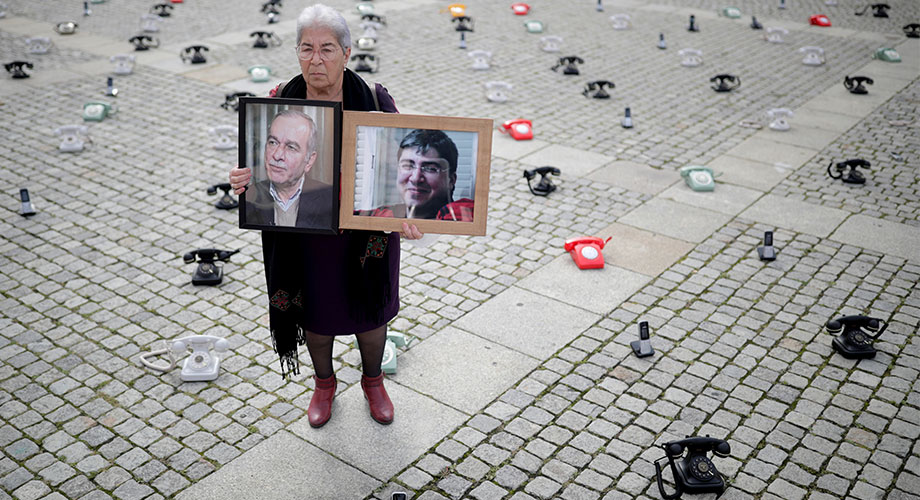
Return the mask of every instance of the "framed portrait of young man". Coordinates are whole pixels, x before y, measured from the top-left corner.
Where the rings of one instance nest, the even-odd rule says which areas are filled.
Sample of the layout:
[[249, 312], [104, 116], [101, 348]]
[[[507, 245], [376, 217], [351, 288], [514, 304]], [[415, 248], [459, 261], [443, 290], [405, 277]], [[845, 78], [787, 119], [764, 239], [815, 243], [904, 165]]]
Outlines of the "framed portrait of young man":
[[343, 114], [343, 134], [342, 190], [339, 218], [340, 227], [352, 229], [401, 231], [403, 222], [414, 224], [424, 233], [486, 235], [492, 119], [352, 112], [346, 110]]
[[246, 229], [334, 234], [338, 231], [341, 142], [341, 103], [291, 99], [244, 97], [240, 99], [239, 121], [239, 167], [252, 169], [252, 178], [244, 193], [240, 195], [240, 227]]

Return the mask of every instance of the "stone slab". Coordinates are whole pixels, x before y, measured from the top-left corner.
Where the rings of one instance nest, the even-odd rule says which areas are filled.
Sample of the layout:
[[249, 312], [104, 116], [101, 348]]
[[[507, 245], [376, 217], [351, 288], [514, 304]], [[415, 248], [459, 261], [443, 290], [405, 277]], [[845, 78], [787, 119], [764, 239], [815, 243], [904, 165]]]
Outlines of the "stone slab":
[[847, 244], [881, 252], [887, 255], [894, 255], [920, 263], [920, 228], [867, 216], [857, 214], [850, 217], [831, 235], [831, 239]]
[[656, 276], [666, 270], [694, 247], [691, 243], [635, 228], [624, 224], [614, 223], [596, 234], [602, 238], [613, 237], [605, 246], [604, 252], [605, 260], [607, 264], [650, 276]]
[[498, 131], [494, 130], [492, 134], [492, 156], [512, 160], [517, 160], [538, 150], [545, 148], [550, 143], [537, 139], [522, 141], [518, 141], [505, 134]]
[[540, 359], [546, 359], [597, 321], [600, 317], [584, 309], [571, 306], [556, 300], [518, 287], [512, 286], [454, 322], [454, 326]]
[[619, 219], [618, 222], [649, 231], [685, 241], [700, 243], [730, 220], [730, 216], [713, 211], [661, 198], [655, 198], [642, 205]]
[[[781, 163], [789, 166], [794, 169], [802, 165], [816, 154], [817, 150], [781, 143], [774, 140], [769, 140], [751, 137], [726, 153], [728, 154], [762, 162]], [[794, 130], [783, 132], [771, 131], [775, 134], [794, 133]], [[797, 126], [792, 122], [793, 129]]]
[[[880, 103], [874, 99], [859, 99], [866, 96], [853, 95], [848, 93], [844, 96], [839, 96], [823, 94], [816, 97], [811, 100], [802, 107], [808, 109], [832, 109], [839, 113], [861, 118], [869, 114], [877, 108]], [[793, 118], [791, 123], [793, 130], [797, 126]]]
[[784, 133], [775, 133], [770, 130], [759, 130], [753, 137], [765, 140], [771, 140], [777, 142], [815, 150], [821, 150], [830, 144], [839, 136], [839, 132], [805, 126], [796, 120], [794, 129]]
[[356, 468], [382, 481], [386, 481], [418, 458], [424, 452], [437, 443], [469, 417], [469, 416], [388, 379], [385, 386], [395, 408], [395, 418], [391, 424], [384, 426], [372, 421], [360, 384], [356, 384], [335, 397], [331, 420], [320, 429], [311, 428], [306, 416], [290, 425], [290, 431]]
[[763, 195], [762, 191], [736, 185], [718, 182], [713, 192], [700, 192], [694, 191], [684, 182], [680, 182], [663, 192], [660, 197], [674, 200], [685, 204], [707, 209], [729, 215], [736, 215], [753, 203], [756, 199]]
[[795, 123], [796, 131], [806, 131], [814, 129], [819, 129], [839, 133], [845, 132], [861, 121], [861, 117], [847, 115], [816, 108], [811, 106], [805, 105], [796, 110]]
[[716, 172], [723, 173], [718, 179], [720, 184], [732, 184], [747, 187], [759, 191], [766, 192], [783, 180], [792, 170], [791, 166], [780, 164], [770, 164], [729, 155], [722, 155], [709, 163], [708, 166]]
[[541, 361], [454, 327], [447, 327], [424, 340], [399, 357], [399, 370], [391, 379], [468, 414], [477, 413], [536, 367]]
[[823, 237], [830, 235], [839, 224], [845, 220], [848, 214], [842, 210], [812, 204], [802, 201], [768, 194], [763, 197], [752, 206], [739, 215], [740, 217], [786, 229]]
[[220, 64], [215, 65], [187, 72], [183, 76], [190, 78], [217, 85], [236, 80], [245, 79], [248, 74], [245, 70], [236, 66]]
[[590, 179], [646, 194], [656, 194], [678, 182], [673, 171], [655, 168], [635, 162], [622, 160], [613, 162], [595, 170], [586, 177]]
[[[608, 264], [603, 269], [580, 270], [570, 256], [566, 254], [558, 257], [541, 269], [528, 276], [518, 283], [520, 287], [599, 314], [607, 314], [614, 310], [624, 301], [651, 280], [650, 276]], [[613, 249], [605, 246], [603, 252], [605, 256], [612, 253]]]
[[317, 447], [286, 431], [282, 430], [182, 491], [176, 498], [180, 500], [221, 500], [243, 498], [302, 499], [361, 499], [366, 497], [379, 485], [378, 481]]
[[584, 176], [594, 170], [615, 160], [615, 158], [566, 146], [554, 144], [521, 158], [520, 161], [525, 164], [535, 166], [554, 166], [562, 170], [564, 176]]

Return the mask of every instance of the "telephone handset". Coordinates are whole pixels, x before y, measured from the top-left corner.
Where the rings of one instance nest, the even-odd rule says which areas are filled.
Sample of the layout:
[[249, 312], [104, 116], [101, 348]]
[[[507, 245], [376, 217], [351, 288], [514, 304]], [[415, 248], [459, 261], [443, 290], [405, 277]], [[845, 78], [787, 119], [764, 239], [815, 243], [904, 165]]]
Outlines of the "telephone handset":
[[546, 52], [558, 52], [560, 48], [564, 38], [557, 36], [551, 35], [541, 37], [539, 42], [542, 50]]
[[244, 97], [254, 97], [255, 94], [248, 92], [234, 92], [236, 93], [226, 94], [225, 97], [225, 102], [220, 105], [222, 108], [235, 111], [239, 111], [239, 98]]
[[781, 27], [767, 27], [764, 37], [767, 42], [774, 43], [784, 43], [783, 36], [788, 34], [789, 30], [785, 28]]
[[601, 252], [606, 243], [610, 241], [612, 237], [609, 237], [605, 240], [598, 237], [581, 237], [567, 240], [564, 244], [564, 250], [569, 253], [579, 269], [599, 269], [604, 267], [604, 258]]
[[[547, 175], [560, 176], [561, 172], [557, 167], [544, 166], [529, 170], [525, 170], [523, 175], [527, 181], [530, 192], [534, 195], [539, 196], [547, 196], [558, 188]], [[537, 186], [533, 186], [531, 182], [537, 175], [541, 176]]]
[[214, 249], [200, 249], [186, 253], [183, 257], [184, 263], [192, 263], [196, 262], [199, 264], [192, 278], [192, 284], [198, 286], [215, 286], [220, 284], [222, 280], [223, 271], [222, 267], [215, 265], [216, 261], [228, 262], [231, 256], [239, 252], [239, 250], [229, 251]]
[[513, 119], [505, 122], [497, 129], [502, 133], [506, 133], [516, 140], [529, 140], [533, 139], [533, 129], [531, 120], [521, 119]]
[[802, 63], [806, 65], [817, 66], [825, 63], [824, 51], [823, 48], [815, 46], [806, 46], [799, 48], [799, 52], [805, 54]]
[[[351, 61], [358, 61], [353, 71], [360, 72], [376, 73], [379, 70], [380, 60], [379, 56], [367, 53], [357, 53], [351, 57]], [[374, 67], [369, 63], [375, 63]]]
[[850, 93], [862, 95], [868, 93], [868, 91], [864, 86], [864, 84], [872, 85], [874, 82], [872, 78], [861, 76], [855, 76], [853, 77], [845, 76], [843, 83]]
[[731, 19], [736, 19], [740, 18], [742, 14], [740, 9], [736, 7], [730, 6], [726, 7], [722, 7], [719, 12], [720, 15]]
[[711, 168], [703, 166], [694, 166], [693, 165], [683, 167], [679, 170], [680, 174], [685, 180], [688, 186], [695, 191], [713, 191], [715, 187], [713, 172]]
[[866, 180], [865, 176], [856, 168], [864, 168], [868, 170], [872, 165], [869, 161], [862, 159], [850, 159], [845, 161], [836, 163], [836, 166], [832, 160], [827, 169], [828, 175], [834, 179], [841, 179], [844, 183], [855, 184], [865, 184]]
[[92, 101], [84, 104], [83, 111], [83, 121], [95, 121], [99, 122], [104, 120], [109, 115], [117, 113], [117, 108], [115, 105], [103, 102]]
[[577, 56], [566, 56], [560, 58], [557, 62], [551, 69], [556, 72], [559, 67], [564, 66], [563, 74], [570, 75], [578, 75], [579, 71], [577, 67], [578, 64], [583, 64], [584, 60]]
[[279, 47], [282, 43], [282, 39], [273, 32], [261, 31], [253, 31], [249, 36], [257, 39], [254, 41], [253, 48], [267, 48], [271, 46]]
[[159, 40], [148, 35], [137, 35], [127, 40], [134, 45], [135, 51], [145, 51], [151, 48], [159, 47]]
[[685, 48], [678, 51], [678, 55], [682, 58], [681, 65], [687, 67], [695, 67], [701, 65], [703, 62], [703, 53], [701, 50], [693, 48]]
[[848, 359], [866, 359], [874, 357], [877, 352], [871, 343], [876, 339], [887, 329], [888, 324], [881, 319], [858, 315], [851, 315], [838, 318], [827, 322], [825, 328], [828, 333], [836, 336], [832, 341], [832, 347], [844, 357]]
[[32, 63], [27, 61], [14, 61], [9, 63], [3, 64], [6, 71], [10, 73], [12, 78], [17, 79], [22, 79], [29, 78], [31, 75], [25, 71], [26, 68], [31, 69], [34, 67]]
[[528, 4], [520, 2], [511, 4], [511, 9], [515, 15], [524, 15], [528, 14], [531, 8]]
[[466, 12], [466, 5], [459, 3], [453, 3], [455, 4], [450, 4], [447, 8], [450, 13], [454, 17], [464, 16]]
[[31, 216], [36, 214], [31, 202], [29, 193], [27, 188], [21, 188], [20, 191], [21, 207], [19, 212], [22, 216], [26, 217]]
[[506, 82], [500, 81], [492, 81], [484, 83], [485, 90], [486, 88], [487, 99], [492, 102], [506, 102], [509, 98], [512, 85]]
[[54, 44], [49, 37], [31, 37], [24, 40], [27, 47], [28, 52], [32, 54], [46, 54]]
[[[230, 346], [227, 340], [220, 337], [204, 335], [195, 335], [178, 339], [170, 343], [163, 341], [165, 348], [140, 354], [139, 359], [144, 366], [159, 371], [165, 372], [174, 369], [176, 365], [176, 356], [187, 353], [191, 348], [191, 352], [183, 363], [180, 379], [185, 382], [215, 380], [219, 375], [220, 356], [216, 353], [223, 353], [228, 351]], [[167, 354], [170, 361], [166, 364], [156, 364], [147, 358]]]
[[465, 15], [461, 15], [459, 16], [454, 16], [451, 21], [453, 23], [457, 23], [457, 26], [455, 27], [455, 31], [466, 32], [474, 32], [474, 26], [472, 18]]
[[234, 140], [239, 134], [237, 126], [223, 125], [209, 129], [209, 133], [217, 137], [217, 141], [214, 145], [214, 148], [220, 150], [236, 149], [236, 144]]
[[920, 24], [916, 23], [913, 23], [906, 25], [902, 28], [904, 33], [905, 33], [906, 37], [911, 38], [920, 38]]
[[221, 183], [219, 184], [213, 185], [207, 188], [207, 194], [212, 195], [216, 195], [218, 189], [222, 190], [223, 194], [219, 200], [214, 204], [217, 209], [228, 210], [236, 208], [239, 206], [239, 202], [230, 195], [230, 189], [233, 187], [228, 183]]
[[55, 134], [62, 137], [62, 141], [59, 146], [59, 150], [63, 152], [81, 152], [84, 148], [84, 142], [90, 140], [88, 134], [88, 127], [81, 125], [66, 125], [53, 130]]
[[608, 99], [610, 96], [604, 87], [612, 89], [615, 88], [615, 84], [612, 82], [604, 80], [599, 80], [586, 83], [585, 89], [583, 91], [583, 96], [588, 97], [591, 92], [595, 93], [589, 97], [598, 99]]
[[373, 22], [378, 24], [377, 29], [379, 29], [379, 25], [386, 25], [386, 21], [384, 17], [376, 14], [370, 13], [362, 14], [361, 19], [363, 21]]
[[265, 65], [254, 65], [247, 70], [251, 77], [251, 81], [258, 83], [262, 82], [266, 82], [270, 80], [272, 73], [271, 68]]
[[629, 29], [630, 25], [630, 16], [627, 14], [615, 14], [609, 17], [612, 24], [612, 28], [615, 30], [625, 30]]
[[831, 21], [826, 15], [820, 14], [817, 14], [810, 16], [809, 23], [816, 26], [823, 27], [831, 27], [832, 25]]
[[740, 77], [729, 74], [718, 74], [710, 79], [710, 82], [713, 83], [712, 88], [717, 92], [729, 92], [739, 87], [741, 83]]
[[876, 3], [867, 5], [861, 10], [855, 12], [855, 15], [860, 16], [864, 15], [869, 8], [873, 8], [873, 17], [882, 18], [888, 18], [889, 16], [887, 10], [891, 9], [890, 5], [882, 3]]
[[194, 45], [184, 48], [180, 53], [180, 57], [183, 62], [188, 62], [192, 64], [202, 64], [207, 62], [203, 52], [209, 52], [209, 48], [203, 45]]
[[[731, 451], [729, 443], [722, 439], [707, 437], [688, 437], [682, 440], [668, 442], [661, 445], [667, 455], [655, 461], [656, 477], [660, 494], [666, 500], [675, 500], [680, 498], [683, 493], [697, 494], [702, 493], [723, 493], [726, 486], [725, 481], [708, 455], [711, 451], [715, 456], [728, 457]], [[675, 493], [669, 495], [665, 492], [661, 474], [660, 462], [666, 458], [668, 460], [675, 484]]]
[[172, 11], [174, 7], [172, 5], [164, 3], [153, 5], [150, 9], [150, 13], [155, 14], [161, 17], [170, 17]]
[[778, 131], [787, 131], [791, 128], [788, 119], [794, 116], [794, 114], [789, 108], [773, 108], [765, 112], [765, 116], [768, 122], [768, 125], [770, 129]]

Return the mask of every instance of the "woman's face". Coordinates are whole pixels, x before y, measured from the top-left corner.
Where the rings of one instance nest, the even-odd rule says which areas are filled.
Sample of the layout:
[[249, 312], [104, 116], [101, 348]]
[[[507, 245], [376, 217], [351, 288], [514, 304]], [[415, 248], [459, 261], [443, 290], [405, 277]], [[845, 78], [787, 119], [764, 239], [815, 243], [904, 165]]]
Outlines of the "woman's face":
[[308, 90], [319, 91], [323, 93], [337, 93], [341, 88], [345, 66], [350, 56], [351, 48], [342, 49], [333, 31], [327, 28], [316, 27], [318, 28], [305, 28], [302, 33], [300, 46], [298, 48], [298, 56], [304, 78], [308, 86]]

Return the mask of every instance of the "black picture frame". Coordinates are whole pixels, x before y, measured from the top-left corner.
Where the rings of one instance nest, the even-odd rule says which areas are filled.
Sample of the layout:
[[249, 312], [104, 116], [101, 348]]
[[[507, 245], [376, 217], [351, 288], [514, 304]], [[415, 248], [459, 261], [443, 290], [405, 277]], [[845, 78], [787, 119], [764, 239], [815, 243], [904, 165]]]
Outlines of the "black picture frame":
[[[320, 234], [338, 234], [341, 151], [342, 110], [341, 103], [298, 99], [243, 97], [239, 99], [239, 168], [251, 168], [253, 176], [246, 190], [240, 195], [239, 227], [243, 229]], [[297, 201], [297, 215], [293, 225], [275, 223], [276, 205], [273, 193], [284, 190], [275, 188], [283, 183], [271, 178], [266, 162], [267, 155], [274, 155], [277, 168], [272, 170], [275, 175], [292, 183], [297, 181], [287, 175], [287, 161], [294, 163], [293, 170], [309, 161], [297, 146], [300, 137], [297, 124], [298, 112], [311, 118], [316, 132], [315, 157], [303, 174], [300, 195]], [[292, 126], [279, 130], [277, 146], [270, 151], [266, 150], [271, 127], [276, 116], [283, 112], [289, 112], [282, 123]]]

